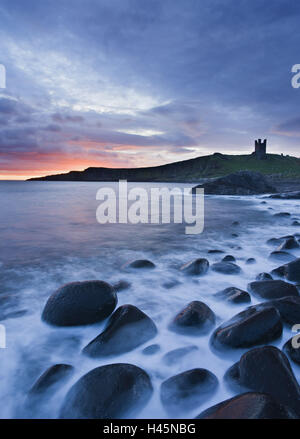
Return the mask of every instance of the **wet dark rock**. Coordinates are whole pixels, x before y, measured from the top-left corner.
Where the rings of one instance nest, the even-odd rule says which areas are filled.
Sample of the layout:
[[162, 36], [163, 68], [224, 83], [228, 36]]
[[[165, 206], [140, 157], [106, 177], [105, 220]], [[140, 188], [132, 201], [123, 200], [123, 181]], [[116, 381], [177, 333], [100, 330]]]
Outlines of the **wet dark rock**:
[[38, 379], [31, 388], [29, 392], [30, 395], [35, 395], [43, 393], [53, 388], [58, 384], [70, 377], [74, 369], [73, 366], [66, 364], [55, 364], [47, 369]]
[[298, 419], [297, 415], [290, 409], [279, 403], [271, 396], [267, 394], [253, 392], [249, 392], [234, 397], [222, 402], [207, 409], [199, 415], [198, 414], [197, 419]]
[[180, 271], [187, 275], [196, 275], [200, 276], [206, 274], [209, 268], [209, 262], [207, 259], [203, 258], [199, 258], [194, 260], [187, 263], [180, 267]]
[[272, 271], [271, 273], [277, 276], [286, 278], [286, 280], [294, 282], [299, 282], [300, 280], [300, 258], [297, 259], [286, 264], [273, 270]]
[[181, 284], [179, 281], [175, 280], [169, 280], [171, 281], [167, 281], [162, 284], [162, 286], [166, 289], [171, 289]]
[[269, 273], [263, 272], [261, 273], [256, 276], [256, 280], [258, 281], [273, 280], [272, 276]]
[[287, 252], [283, 251], [275, 251], [270, 254], [269, 259], [272, 260], [280, 262], [291, 262], [291, 261], [296, 259], [297, 258], [293, 255]]
[[122, 268], [126, 270], [131, 269], [153, 269], [155, 268], [155, 264], [149, 260], [145, 259], [140, 259], [142, 260], [135, 260], [124, 264]]
[[194, 345], [190, 345], [190, 346], [183, 347], [175, 349], [166, 353], [163, 357], [163, 362], [168, 365], [172, 365], [179, 361], [184, 357], [192, 352], [197, 351], [198, 347]]
[[253, 306], [238, 314], [228, 321], [224, 323], [215, 330], [211, 338], [211, 342], [214, 347], [218, 349], [227, 347], [232, 348], [244, 348], [270, 342], [280, 337], [282, 333], [282, 324], [279, 313], [276, 308], [270, 306], [270, 307], [259, 309], [257, 307]]
[[158, 344], [152, 344], [143, 349], [142, 352], [145, 355], [153, 355], [160, 351], [160, 345]]
[[232, 233], [231, 236], [235, 238], [239, 237], [240, 236], [236, 233]]
[[292, 344], [293, 338], [289, 339], [285, 344], [283, 347], [283, 350], [288, 357], [294, 362], [299, 365], [300, 365], [300, 350], [299, 335], [295, 336], [295, 342], [298, 347], [293, 347], [293, 342]]
[[222, 260], [224, 262], [236, 262], [236, 260], [234, 256], [230, 255], [226, 255]]
[[71, 388], [67, 394], [63, 403], [60, 413], [60, 418], [73, 419], [120, 419], [135, 415], [146, 405], [152, 394], [153, 390], [150, 379], [147, 373], [140, 368], [130, 364], [124, 364], [113, 364], [97, 367], [79, 379]]
[[279, 238], [272, 238], [268, 240], [267, 239], [267, 244], [270, 245], [275, 246], [281, 244], [283, 240]]
[[121, 280], [116, 283], [116, 284], [112, 285], [116, 292], [120, 292], [125, 290], [131, 287], [131, 283], [125, 280]]
[[266, 299], [274, 299], [281, 298], [287, 296], [299, 296], [299, 292], [295, 286], [289, 283], [285, 282], [281, 280], [268, 280], [264, 281], [259, 281], [251, 282], [248, 286], [249, 291], [256, 296]]
[[247, 389], [253, 391], [266, 393], [272, 396], [279, 403], [288, 407], [292, 410], [299, 416], [300, 414], [300, 389], [289, 362], [285, 354], [277, 348], [273, 346], [266, 346], [255, 348], [243, 354], [239, 362], [233, 365], [225, 374], [225, 379], [235, 386], [238, 385], [243, 389]]
[[276, 217], [283, 218], [289, 217], [292, 215], [288, 212], [279, 212], [281, 213], [277, 213], [272, 216]]
[[286, 324], [291, 325], [298, 324], [300, 321], [300, 296], [290, 296], [288, 297], [284, 297], [280, 299], [270, 301], [259, 305], [260, 306], [266, 306], [270, 305], [275, 307], [279, 311], [281, 318]]
[[246, 260], [246, 264], [249, 265], [251, 265], [256, 263], [256, 259], [254, 258], [249, 258]]
[[231, 224], [234, 226], [238, 226], [241, 224], [237, 221], [235, 221]]
[[83, 350], [84, 353], [92, 357], [100, 357], [112, 355], [117, 355], [132, 350], [156, 336], [157, 332], [155, 324], [148, 316], [135, 306], [131, 305], [123, 305], [116, 310], [110, 318], [104, 331], [89, 343]]
[[280, 199], [288, 199], [286, 200], [293, 199], [300, 199], [300, 192], [294, 191], [290, 191], [292, 192], [280, 193], [271, 195], [267, 198]]
[[241, 272], [241, 268], [237, 265], [231, 262], [227, 262], [221, 261], [223, 262], [218, 262], [214, 264], [212, 264], [211, 269], [214, 271], [219, 273], [231, 275], [232, 274], [238, 274]]
[[197, 188], [203, 188], [206, 194], [229, 195], [252, 195], [266, 193], [271, 193], [275, 191], [275, 188], [270, 185], [264, 175], [258, 172], [246, 171], [239, 171], [228, 175], [217, 178], [213, 180], [197, 186], [192, 189], [192, 193], [195, 193]]
[[300, 247], [297, 240], [293, 237], [286, 239], [277, 249], [277, 251], [288, 250], [293, 249], [297, 249]]
[[224, 252], [223, 250], [213, 249], [212, 250], [208, 250], [208, 253], [211, 254], [223, 254]]
[[251, 298], [248, 292], [242, 290], [238, 288], [233, 287], [229, 287], [213, 295], [219, 299], [223, 299], [229, 302], [234, 303], [247, 303], [251, 302]]
[[297, 220], [295, 220], [292, 222], [292, 226], [300, 226], [300, 222]]
[[198, 368], [196, 369], [189, 370], [174, 376], [168, 379], [161, 384], [160, 395], [162, 403], [168, 412], [173, 413], [179, 413], [186, 412], [193, 409], [204, 402], [209, 399], [218, 386], [218, 380], [214, 374], [207, 370]]
[[86, 281], [82, 282], [77, 282], [69, 283], [61, 287], [51, 295], [46, 304], [42, 314], [42, 319], [47, 323], [58, 326], [73, 326], [90, 324], [102, 321], [110, 315], [116, 307], [117, 301], [117, 296], [112, 286], [105, 282], [101, 281]]
[[174, 319], [170, 324], [169, 329], [175, 332], [196, 335], [200, 335], [209, 331], [215, 323], [215, 315], [211, 309], [204, 303], [199, 301], [194, 301], [189, 303], [186, 307], [177, 314]]

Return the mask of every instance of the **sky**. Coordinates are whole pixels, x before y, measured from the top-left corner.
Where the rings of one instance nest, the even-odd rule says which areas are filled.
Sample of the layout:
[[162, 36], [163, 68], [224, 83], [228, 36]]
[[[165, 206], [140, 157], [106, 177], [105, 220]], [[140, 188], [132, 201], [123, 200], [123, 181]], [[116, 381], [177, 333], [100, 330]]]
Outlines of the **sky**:
[[118, 167], [150, 166], [188, 159], [217, 152], [228, 154], [246, 154], [252, 152], [255, 138], [268, 138], [268, 152], [289, 154], [299, 157], [300, 125], [300, 89], [291, 87], [292, 65], [300, 63], [300, 0], [25, 0], [0, 0], [0, 63], [6, 68], [6, 88], [0, 88], [0, 179], [20, 179], [84, 169], [91, 166]]

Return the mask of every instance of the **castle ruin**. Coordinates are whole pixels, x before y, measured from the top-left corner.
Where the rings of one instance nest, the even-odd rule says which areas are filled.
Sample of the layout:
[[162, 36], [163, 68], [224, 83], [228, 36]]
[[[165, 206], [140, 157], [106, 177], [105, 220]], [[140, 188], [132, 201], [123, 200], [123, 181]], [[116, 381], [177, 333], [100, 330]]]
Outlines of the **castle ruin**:
[[255, 141], [255, 151], [254, 153], [258, 159], [262, 160], [267, 158], [266, 150], [267, 144], [267, 139], [264, 139], [263, 141], [260, 139], [256, 140]]

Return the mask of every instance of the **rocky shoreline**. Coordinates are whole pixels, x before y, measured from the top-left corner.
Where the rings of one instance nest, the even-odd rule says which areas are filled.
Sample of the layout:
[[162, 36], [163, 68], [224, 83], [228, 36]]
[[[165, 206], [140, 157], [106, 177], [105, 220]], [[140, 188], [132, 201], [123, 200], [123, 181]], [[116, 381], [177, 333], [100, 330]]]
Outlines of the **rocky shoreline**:
[[[211, 398], [223, 379], [237, 395], [209, 408], [196, 417], [203, 419], [278, 419], [300, 419], [300, 388], [289, 361], [300, 365], [300, 350], [295, 349], [291, 339], [286, 342], [282, 350], [268, 344], [281, 338], [283, 330], [300, 322], [300, 259], [295, 257], [292, 261], [279, 266], [270, 273], [260, 273], [248, 286], [247, 291], [232, 287], [216, 293], [217, 300], [243, 304], [246, 308], [218, 326], [217, 317], [212, 309], [202, 301], [189, 302], [170, 322], [169, 331], [182, 334], [191, 334], [196, 338], [210, 333], [210, 340], [206, 348], [218, 352], [223, 352], [244, 348], [249, 349], [241, 356], [240, 360], [229, 368], [223, 377], [218, 377], [208, 369], [202, 368], [191, 369], [170, 377], [162, 382], [160, 388], [160, 401], [169, 415], [181, 416]], [[82, 349], [82, 354], [94, 358], [107, 358], [108, 364], [91, 370], [72, 385], [65, 397], [59, 414], [59, 418], [83, 418], [106, 419], [121, 418], [137, 415], [149, 401], [153, 393], [150, 374], [134, 364], [123, 363], [109, 364], [109, 358], [114, 355], [120, 355], [143, 346], [143, 354], [150, 357], [160, 349], [159, 344], [150, 344], [159, 331], [151, 318], [137, 307], [129, 304], [117, 308], [118, 292], [131, 288], [129, 282], [121, 281], [114, 286], [102, 281], [85, 281], [66, 284], [51, 295], [44, 308], [42, 318], [45, 323], [60, 327], [88, 325], [102, 321], [106, 322], [105, 329]], [[72, 374], [74, 366], [70, 364], [55, 364], [42, 374], [29, 391], [27, 404], [40, 404], [56, 389], [68, 380]], [[202, 279], [210, 270], [236, 276], [241, 270], [232, 255], [223, 256], [220, 250], [220, 261], [212, 264], [205, 258], [196, 259], [178, 268], [187, 278]], [[277, 252], [300, 249], [300, 233], [274, 239], [271, 244]], [[140, 272], [156, 270], [155, 264], [148, 260], [134, 260], [125, 265], [122, 270]], [[191, 346], [168, 352], [164, 358], [165, 364], [169, 364], [198, 346]], [[261, 300], [257, 305], [248, 306], [252, 296]], [[250, 264], [256, 261], [249, 258]]]

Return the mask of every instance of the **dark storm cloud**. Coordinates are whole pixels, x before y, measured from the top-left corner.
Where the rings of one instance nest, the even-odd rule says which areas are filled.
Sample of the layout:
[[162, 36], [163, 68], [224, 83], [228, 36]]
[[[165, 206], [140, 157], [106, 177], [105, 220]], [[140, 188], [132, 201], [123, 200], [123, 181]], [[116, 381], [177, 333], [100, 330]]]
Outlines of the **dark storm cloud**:
[[[47, 2], [35, 0], [2, 0], [0, 7], [1, 20], [0, 39], [0, 62], [6, 65], [8, 88], [0, 100], [0, 130], [23, 130], [22, 148], [38, 147], [40, 151], [53, 149], [59, 162], [59, 151], [66, 155], [75, 148], [95, 164], [110, 156], [111, 164], [124, 163], [124, 154], [134, 151], [135, 165], [157, 163], [157, 151], [160, 147], [160, 160], [166, 162], [216, 151], [239, 153], [250, 151], [255, 137], [269, 137], [270, 148], [276, 152], [297, 152], [299, 132], [299, 109], [300, 91], [291, 87], [291, 66], [299, 62], [300, 35], [299, 31], [300, 3], [295, 0], [193, 0], [54, 0]], [[1, 135], [0, 149], [9, 141], [6, 132]], [[34, 134], [24, 131], [26, 127], [34, 130]], [[9, 151], [4, 150], [9, 160]]]

